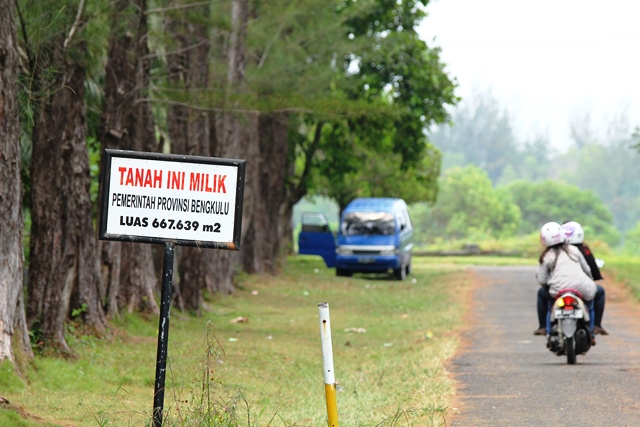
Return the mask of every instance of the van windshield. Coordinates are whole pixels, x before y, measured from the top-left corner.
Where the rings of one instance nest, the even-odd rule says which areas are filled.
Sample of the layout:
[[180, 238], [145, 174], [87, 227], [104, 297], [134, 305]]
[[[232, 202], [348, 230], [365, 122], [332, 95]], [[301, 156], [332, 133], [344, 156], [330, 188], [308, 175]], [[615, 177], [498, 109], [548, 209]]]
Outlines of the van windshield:
[[360, 235], [394, 235], [396, 230], [395, 223], [395, 219], [393, 213], [381, 212], [354, 212], [345, 214], [342, 224], [341, 229], [342, 234], [347, 236]]

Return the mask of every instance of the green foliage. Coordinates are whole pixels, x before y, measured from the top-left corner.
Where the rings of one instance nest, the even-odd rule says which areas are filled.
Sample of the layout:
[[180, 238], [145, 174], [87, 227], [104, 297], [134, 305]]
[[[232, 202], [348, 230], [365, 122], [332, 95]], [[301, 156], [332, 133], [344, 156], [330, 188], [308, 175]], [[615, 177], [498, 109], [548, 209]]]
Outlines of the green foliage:
[[81, 306], [81, 307], [73, 309], [71, 313], [71, 318], [75, 318], [79, 316], [87, 311], [87, 304], [85, 303], [84, 302]]
[[474, 241], [488, 237], [499, 237], [513, 234], [519, 228], [521, 219], [518, 206], [514, 204], [510, 195], [502, 190], [495, 190], [487, 173], [478, 167], [468, 166], [464, 168], [452, 168], [444, 173], [439, 185], [440, 189], [438, 200], [432, 209], [424, 208], [417, 212], [412, 213], [418, 239], [424, 243], [433, 243], [440, 239], [456, 240], [467, 239]]
[[108, 2], [90, 2], [59, 0], [43, 2], [20, 0], [17, 5], [20, 15], [18, 34], [21, 47], [27, 56], [27, 68], [21, 79], [21, 88], [24, 94], [22, 108], [30, 111], [30, 105], [41, 97], [47, 96], [58, 88], [57, 79], [64, 68], [64, 60], [69, 59], [86, 64], [90, 76], [104, 73], [102, 60], [105, 55], [109, 28], [106, 24], [106, 14]]
[[[477, 92], [463, 102], [452, 113], [452, 125], [435, 127], [430, 137], [437, 147], [443, 151], [443, 169], [473, 164], [486, 170], [495, 185], [506, 185], [518, 181], [531, 181], [536, 182], [552, 179], [558, 179], [584, 190], [590, 190], [596, 194], [613, 214], [615, 226], [623, 232], [633, 227], [640, 215], [640, 170], [637, 166], [638, 158], [636, 150], [640, 149], [640, 127], [629, 133], [629, 124], [624, 117], [606, 125], [608, 132], [603, 138], [594, 131], [593, 121], [587, 115], [581, 120], [570, 123], [574, 144], [565, 154], [552, 147], [548, 137], [542, 133], [524, 141], [518, 140], [512, 130], [512, 121], [508, 111], [503, 109], [489, 92]], [[608, 242], [616, 242], [615, 232], [606, 231]], [[525, 220], [523, 227], [533, 226]]]
[[[248, 27], [247, 78], [242, 90], [229, 93], [226, 89], [225, 47], [230, 30], [228, 4], [223, 2], [212, 6], [209, 24], [212, 36], [211, 58], [217, 65], [211, 69], [213, 85], [199, 90], [188, 90], [170, 84], [167, 78], [166, 59], [176, 35], [151, 15], [151, 44], [161, 60], [152, 71], [155, 95], [168, 101], [174, 100], [220, 111], [232, 104], [240, 108], [268, 113], [287, 111], [290, 125], [288, 158], [293, 171], [286, 186], [294, 203], [305, 194], [331, 196], [342, 206], [355, 197], [378, 194], [397, 195], [406, 199], [434, 200], [440, 165], [439, 151], [426, 140], [423, 129], [432, 123], [447, 120], [446, 105], [455, 104], [454, 84], [439, 60], [439, 49], [430, 49], [419, 38], [414, 28], [425, 15], [422, 8], [427, 2], [413, 1], [403, 3], [370, 1], [333, 3], [320, 0], [304, 1], [278, 0], [252, 3], [252, 18]], [[184, 11], [171, 11], [168, 16], [181, 22], [204, 24], [203, 18]], [[163, 117], [163, 109], [155, 108], [157, 118]]]
[[637, 279], [640, 277], [640, 258], [637, 256], [612, 256], [606, 258], [605, 270], [602, 272], [607, 277], [611, 277], [615, 280], [621, 282], [630, 289], [635, 298], [640, 301], [640, 280]]
[[[434, 201], [440, 165], [440, 152], [425, 139], [423, 130], [431, 124], [445, 121], [449, 117], [445, 106], [457, 103], [454, 93], [455, 84], [445, 71], [437, 48], [430, 48], [418, 37], [415, 28], [425, 16], [426, 1], [394, 2], [362, 1], [327, 2], [322, 0], [304, 1], [279, 0], [253, 2], [247, 41], [246, 81], [243, 91], [227, 91], [225, 57], [230, 29], [230, 5], [224, 2], [212, 4], [208, 14], [201, 7], [156, 8], [148, 14], [151, 75], [149, 99], [158, 100], [153, 105], [158, 131], [166, 134], [166, 103], [176, 101], [217, 111], [226, 110], [231, 103], [242, 109], [265, 112], [288, 111], [292, 127], [290, 142], [290, 163], [297, 166], [289, 188], [296, 188], [295, 195], [328, 194], [343, 203], [359, 195], [397, 195], [407, 199]], [[110, 34], [127, 44], [132, 20], [138, 19], [139, 11], [127, 3], [65, 1], [35, 2], [20, 0], [19, 5], [23, 17], [21, 46], [28, 56], [30, 65], [22, 77], [22, 107], [24, 123], [33, 123], [36, 103], [54, 90], [56, 80], [64, 69], [64, 60], [70, 58], [87, 65], [86, 95], [88, 136], [92, 161], [92, 178], [97, 171], [93, 154], [100, 152], [99, 133], [105, 61]], [[175, 52], [179, 31], [193, 25], [205, 28], [211, 42], [211, 85], [200, 88], [192, 87], [193, 82], [170, 83], [167, 57]], [[27, 125], [23, 130], [25, 145], [24, 167], [25, 203], [29, 200], [28, 154], [30, 129]], [[319, 146], [313, 146], [313, 132], [319, 123], [328, 123]], [[180, 23], [174, 28], [167, 24], [167, 19]], [[185, 6], [187, 2], [178, 1], [176, 6]], [[375, 172], [383, 169], [383, 179]]]
[[[327, 195], [336, 199], [341, 209], [352, 200], [357, 197], [394, 197], [403, 198], [407, 203], [430, 202], [435, 199], [437, 188], [437, 179], [440, 169], [440, 154], [433, 146], [427, 145], [427, 153], [418, 164], [403, 166], [401, 155], [383, 150], [373, 150], [362, 146], [354, 145], [355, 153], [345, 156], [344, 152], [329, 150], [335, 157], [318, 165], [317, 176], [318, 187], [325, 189]], [[341, 174], [334, 173], [341, 165]]]
[[566, 166], [560, 172], [560, 178], [583, 189], [591, 189], [615, 215], [615, 221], [620, 230], [624, 231], [632, 228], [640, 216], [640, 169], [638, 165], [640, 158], [629, 146], [629, 139], [624, 139], [605, 145], [594, 143], [585, 145], [580, 149], [572, 149], [557, 160]]
[[532, 140], [528, 140], [521, 147], [517, 145], [515, 155], [504, 168], [497, 184], [501, 185], [505, 185], [514, 181], [522, 180], [531, 181], [539, 181], [545, 179], [554, 173], [554, 169], [555, 163], [551, 160], [555, 155], [555, 151], [551, 146], [550, 140], [547, 137], [539, 135]]
[[312, 111], [319, 115], [342, 113], [351, 108], [331, 89], [342, 72], [335, 58], [341, 58], [348, 53], [348, 41], [345, 37], [344, 18], [336, 12], [335, 3], [318, 0], [310, 0], [303, 2], [287, 0], [257, 1], [253, 13], [256, 17], [248, 26], [251, 60], [247, 64], [247, 82], [261, 111], [272, 111], [282, 109]]
[[613, 215], [596, 194], [589, 190], [582, 190], [575, 186], [553, 180], [546, 180], [541, 182], [534, 182], [518, 181], [506, 186], [505, 190], [511, 194], [514, 201], [519, 207], [522, 215], [522, 221], [519, 231], [524, 234], [539, 230], [542, 225], [551, 221], [562, 223], [566, 221], [577, 221], [582, 225], [585, 231], [585, 240], [590, 241], [598, 239], [605, 240], [608, 244], [615, 245], [621, 237], [613, 224]]
[[101, 84], [103, 77], [109, 27], [106, 23], [108, 2], [98, 1], [89, 2], [71, 1], [59, 1], [37, 2], [22, 0], [17, 3], [20, 13], [19, 41], [21, 49], [27, 56], [26, 66], [21, 69], [20, 86], [21, 135], [20, 139], [21, 159], [21, 176], [23, 184], [23, 206], [26, 210], [30, 209], [31, 178], [30, 173], [32, 144], [31, 139], [32, 128], [39, 102], [61, 88], [58, 79], [64, 71], [66, 62], [75, 61], [87, 67], [87, 79], [85, 83], [87, 107], [87, 126], [92, 154], [92, 193], [94, 201], [97, 196], [97, 161], [94, 154], [99, 154], [100, 146], [96, 139], [102, 102], [102, 91]]
[[90, 196], [93, 208], [93, 217], [97, 218], [98, 213], [99, 195], [99, 188], [100, 184], [99, 179], [101, 152], [101, 146], [97, 138], [89, 137], [87, 143], [89, 159], [90, 177]]
[[342, 73], [336, 83], [334, 93], [352, 103], [365, 103], [370, 106], [368, 111], [352, 111], [340, 117], [333, 115], [320, 118], [326, 123], [317, 148], [318, 154], [314, 166], [318, 168], [307, 187], [311, 194], [321, 194], [333, 197], [342, 208], [355, 197], [380, 195], [401, 197], [407, 200], [434, 201], [436, 193], [436, 184], [440, 169], [440, 152], [428, 142], [423, 129], [434, 123], [441, 123], [448, 118], [446, 107], [457, 102], [454, 92], [455, 84], [445, 71], [437, 48], [431, 49], [416, 35], [415, 26], [425, 15], [422, 9], [425, 2], [411, 2], [346, 1], [339, 4], [339, 15], [345, 22], [344, 35], [350, 49], [346, 55], [340, 57]]
[[630, 255], [640, 255], [640, 221], [636, 223], [635, 227], [628, 231], [625, 235], [623, 248], [623, 252]]

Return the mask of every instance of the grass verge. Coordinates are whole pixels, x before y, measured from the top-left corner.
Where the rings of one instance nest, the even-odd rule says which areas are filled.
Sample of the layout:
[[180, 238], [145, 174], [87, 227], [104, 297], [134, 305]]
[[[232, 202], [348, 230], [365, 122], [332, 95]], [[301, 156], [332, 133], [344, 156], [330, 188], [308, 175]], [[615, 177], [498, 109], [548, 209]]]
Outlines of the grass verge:
[[[620, 282], [630, 290], [636, 301], [640, 301], [640, 258], [636, 256], [609, 256], [605, 258], [605, 265], [602, 271], [603, 275], [606, 279], [611, 276], [613, 280]], [[606, 287], [606, 280], [604, 284]]]
[[[329, 302], [332, 330], [333, 356], [338, 386], [337, 403], [340, 424], [347, 426], [443, 426], [454, 389], [445, 367], [457, 348], [466, 292], [471, 286], [463, 266], [474, 263], [522, 263], [522, 260], [475, 258], [452, 259], [414, 258], [412, 274], [403, 283], [384, 276], [358, 276], [340, 279], [316, 257], [291, 257], [281, 276], [246, 276], [234, 296], [210, 298], [204, 316], [194, 318], [172, 310], [169, 336], [168, 369], [164, 406], [164, 426], [326, 426], [326, 409], [317, 303]], [[110, 338], [67, 337], [80, 358], [72, 360], [37, 357], [24, 376], [17, 376], [6, 362], [0, 368], [0, 394], [11, 402], [0, 411], [0, 426], [149, 426], [153, 401], [158, 320], [129, 316], [114, 322]]]

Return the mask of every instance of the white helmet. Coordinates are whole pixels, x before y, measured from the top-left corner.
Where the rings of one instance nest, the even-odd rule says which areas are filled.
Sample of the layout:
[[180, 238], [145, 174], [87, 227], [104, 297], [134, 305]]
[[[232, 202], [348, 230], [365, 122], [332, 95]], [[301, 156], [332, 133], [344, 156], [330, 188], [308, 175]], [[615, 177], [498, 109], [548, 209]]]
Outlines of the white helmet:
[[574, 221], [570, 221], [562, 225], [564, 231], [566, 236], [567, 243], [572, 244], [582, 244], [584, 240], [584, 232], [582, 227], [579, 223]]
[[545, 247], [549, 247], [566, 242], [566, 236], [564, 231], [562, 227], [559, 223], [553, 222], [549, 222], [542, 226], [540, 233], [540, 241]]

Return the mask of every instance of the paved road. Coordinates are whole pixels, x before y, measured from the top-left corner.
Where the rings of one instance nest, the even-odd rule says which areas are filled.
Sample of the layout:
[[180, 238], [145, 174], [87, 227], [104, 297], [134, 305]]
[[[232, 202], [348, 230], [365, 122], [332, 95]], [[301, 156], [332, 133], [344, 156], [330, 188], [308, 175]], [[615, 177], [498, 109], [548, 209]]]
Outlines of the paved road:
[[473, 267], [476, 285], [472, 297], [462, 348], [449, 367], [456, 382], [457, 396], [448, 425], [455, 427], [606, 427], [640, 427], [640, 307], [627, 303], [624, 290], [603, 283], [607, 292], [607, 305], [603, 325], [610, 331], [610, 336], [597, 336], [597, 344], [585, 356], [578, 356], [577, 365], [566, 365], [566, 356], [559, 357], [547, 350], [544, 337], [533, 336], [532, 332], [537, 326], [535, 299], [538, 285], [535, 280], [535, 267]]

